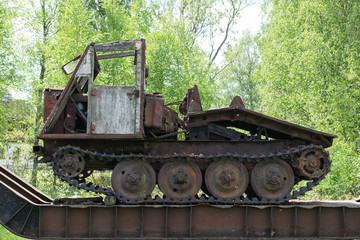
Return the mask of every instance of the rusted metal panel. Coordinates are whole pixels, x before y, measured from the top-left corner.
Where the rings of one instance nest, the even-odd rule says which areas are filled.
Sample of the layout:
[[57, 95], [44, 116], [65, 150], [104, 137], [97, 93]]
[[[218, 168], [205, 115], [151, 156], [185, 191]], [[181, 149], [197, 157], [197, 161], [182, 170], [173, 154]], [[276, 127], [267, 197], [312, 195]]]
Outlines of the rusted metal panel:
[[121, 236], [125, 238], [141, 238], [142, 231], [143, 227], [142, 218], [143, 214], [143, 210], [140, 206], [140, 208], [116, 208], [117, 213], [116, 224], [116, 229], [115, 233], [116, 237]]
[[[149, 154], [159, 154], [163, 155], [170, 154], [170, 155], [175, 153], [179, 154], [188, 153], [209, 155], [210, 154], [217, 154], [221, 152], [232, 153], [240, 153], [249, 155], [258, 154], [274, 153], [282, 150], [291, 147], [288, 141], [282, 141], [277, 141], [266, 142], [262, 141], [244, 142], [222, 141], [187, 141], [181, 142], [177, 141], [157, 142], [148, 142], [147, 145], [149, 150]], [[302, 144], [299, 140], [298, 144]]]
[[174, 207], [176, 208], [167, 208], [166, 211], [166, 217], [167, 219], [166, 223], [166, 227], [167, 237], [172, 238], [187, 238], [191, 237], [191, 226], [189, 225], [192, 225], [191, 212], [189, 209], [184, 208], [180, 208]]
[[188, 91], [179, 107], [179, 112], [185, 116], [186, 116], [190, 113], [202, 112], [202, 106], [200, 97], [197, 85], [194, 85], [194, 87], [190, 89], [188, 89]]
[[[235, 153], [240, 153], [249, 155], [258, 154], [265, 154], [278, 152], [295, 146], [305, 144], [301, 141], [294, 141], [290, 142], [285, 140], [283, 141], [278, 140], [269, 142], [261, 141], [246, 142], [222, 141], [165, 141], [161, 142], [157, 141], [139, 141], [126, 134], [127, 140], [123, 140], [122, 135], [104, 135], [98, 134], [94, 135], [80, 134], [76, 134], [77, 138], [73, 138], [74, 134], [55, 134], [53, 135], [49, 135], [44, 147], [44, 156], [51, 157], [54, 152], [58, 150], [59, 147], [69, 145], [75, 145], [81, 148], [91, 150], [89, 151], [104, 152], [110, 154], [141, 153], [153, 155], [162, 154], [160, 155], [182, 154], [192, 154], [215, 155], [220, 152]], [[204, 163], [204, 167], [206, 168], [208, 164]], [[101, 165], [101, 161], [96, 163]]]
[[159, 95], [152, 94], [148, 94], [146, 97], [145, 112], [144, 125], [145, 127], [156, 128], [161, 129], [163, 126], [163, 113], [164, 99]]
[[[44, 124], [47, 120], [59, 98], [63, 90], [64, 89], [56, 88], [45, 88], [44, 93], [44, 100], [43, 119]], [[52, 133], [60, 134], [64, 133], [64, 126], [63, 128], [64, 118], [65, 115], [63, 111], [59, 116], [58, 120], [54, 126], [52, 130]]]
[[91, 115], [88, 116], [88, 125], [92, 126], [88, 134], [138, 134], [140, 131], [140, 100], [136, 93], [139, 89], [135, 86], [93, 86], [92, 91], [92, 98], [90, 103], [89, 101], [89, 106], [91, 109]]
[[[89, 226], [91, 230], [90, 229], [89, 236], [92, 238], [114, 238], [115, 236], [116, 213], [116, 209], [106, 208], [102, 209], [102, 208], [91, 207], [90, 226]], [[70, 211], [73, 209], [67, 209]]]
[[67, 227], [66, 216], [66, 207], [62, 208], [47, 206], [43, 206], [45, 207], [41, 207], [40, 214], [40, 220], [39, 233], [40, 237], [55, 238], [63, 238], [67, 237], [65, 235]]
[[225, 235], [228, 237], [244, 237], [243, 235], [245, 228], [244, 229], [245, 224], [244, 219], [246, 208], [234, 208], [230, 209], [214, 208], [210, 208], [206, 206], [200, 206], [196, 207], [193, 207], [191, 212], [192, 216], [191, 232], [190, 233], [192, 238], [200, 238], [204, 236], [221, 237]]
[[[60, 238], [65, 237], [70, 238], [80, 237], [92, 239], [99, 238], [116, 239], [139, 238], [145, 239], [154, 238], [158, 239], [173, 238], [201, 239], [206, 238], [226, 238], [230, 239], [247, 238], [358, 238], [360, 234], [360, 206], [354, 202], [319, 202], [306, 205], [300, 203], [293, 205], [267, 206], [234, 206], [230, 207], [220, 206], [180, 206], [175, 207], [165, 206], [147, 206], [127, 207], [123, 206], [107, 207], [102, 206], [82, 207], [67, 207], [63, 206], [55, 207], [41, 207], [41, 218], [49, 221], [43, 221], [41, 228], [41, 238], [49, 237]], [[77, 222], [73, 219], [77, 214], [81, 214]], [[69, 226], [71, 222], [75, 226]]]
[[149, 219], [153, 219], [150, 221], [143, 221], [142, 225], [142, 229], [141, 233], [142, 237], [151, 238], [165, 238], [166, 236], [166, 208], [162, 208], [158, 209], [154, 208], [150, 208], [144, 207], [142, 211], [143, 211], [142, 220]]
[[87, 77], [91, 76], [93, 70], [92, 65], [92, 58], [94, 53], [90, 51], [85, 55], [85, 57], [83, 61], [81, 61], [79, 68], [76, 73], [76, 77]]
[[109, 134], [111, 135], [103, 134], [99, 134], [93, 135], [78, 133], [80, 134], [50, 134], [42, 135], [41, 139], [48, 140], [94, 140], [99, 139], [112, 140], [116, 140], [123, 139], [121, 140], [127, 139], [125, 140], [138, 139], [142, 137], [142, 135], [140, 134]]
[[53, 108], [61, 94], [63, 90], [62, 88], [45, 88], [44, 91], [44, 99], [43, 118], [43, 122], [45, 122], [50, 114]]
[[56, 123], [60, 115], [63, 111], [69, 98], [74, 91], [74, 87], [78, 79], [76, 74], [79, 69], [81, 64], [84, 60], [88, 54], [90, 47], [89, 45], [85, 50], [81, 57], [77, 66], [71, 77], [64, 90], [61, 94], [59, 98], [42, 128], [40, 135], [42, 135], [45, 133], [49, 133], [52, 129]]
[[98, 60], [106, 59], [117, 58], [122, 57], [133, 56], [135, 55], [135, 51], [133, 51], [129, 52], [116, 53], [112, 54], [100, 55], [97, 56]]
[[134, 50], [139, 50], [141, 47], [141, 40], [124, 40], [120, 41], [116, 41], [104, 43], [100, 43], [95, 45], [95, 50], [98, 52], [119, 51]]
[[91, 212], [90, 209], [92, 208], [72, 208], [70, 212], [67, 209], [68, 222], [66, 231], [67, 235], [72, 236], [75, 238], [88, 238], [89, 236], [90, 229], [89, 222]]
[[74, 133], [74, 131], [76, 127], [76, 105], [75, 105], [69, 100], [64, 110], [65, 112], [65, 117], [64, 121], [63, 126], [65, 129], [65, 133]]
[[259, 127], [267, 128], [268, 137], [279, 139], [291, 139], [296, 138], [323, 145], [324, 147], [328, 147], [332, 145], [333, 138], [338, 137], [332, 134], [321, 132], [278, 119], [244, 108], [233, 108], [229, 107], [227, 108], [223, 108], [193, 113], [189, 113], [189, 121], [188, 126], [193, 127], [206, 125], [213, 122], [227, 127], [228, 126], [236, 127], [253, 132], [257, 132]]

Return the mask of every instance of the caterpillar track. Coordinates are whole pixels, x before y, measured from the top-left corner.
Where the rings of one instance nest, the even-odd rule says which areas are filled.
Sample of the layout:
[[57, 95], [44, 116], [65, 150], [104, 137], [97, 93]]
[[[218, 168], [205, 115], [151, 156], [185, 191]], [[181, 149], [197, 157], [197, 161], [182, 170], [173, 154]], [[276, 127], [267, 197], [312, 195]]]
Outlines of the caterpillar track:
[[[120, 155], [112, 155], [93, 152], [76, 147], [71, 146], [61, 147], [54, 155], [53, 166], [54, 174], [71, 186], [88, 191], [96, 193], [115, 196], [121, 204], [129, 204], [133, 205], [140, 204], [200, 204], [277, 204], [285, 202], [303, 195], [314, 187], [331, 171], [329, 167], [324, 174], [318, 178], [316, 178], [306, 184], [306, 187], [302, 187], [297, 191], [287, 194], [283, 197], [275, 199], [273, 198], [261, 198], [255, 197], [251, 198], [236, 197], [235, 199], [227, 198], [216, 198], [203, 195], [201, 196], [196, 195], [190, 199], [173, 199], [166, 197], [161, 198], [157, 196], [153, 198], [149, 196], [145, 199], [131, 199], [121, 196], [121, 193], [116, 193], [110, 188], [106, 188], [92, 183], [88, 183], [83, 179], [71, 179], [61, 168], [58, 164], [61, 158], [70, 152], [77, 153], [84, 157], [98, 158], [101, 161], [106, 161], [111, 162], [115, 160], [116, 162], [131, 161], [144, 161], [151, 163], [159, 163], [164, 164], [168, 162], [185, 161], [190, 161], [195, 163], [203, 161], [209, 164], [215, 162], [228, 160], [243, 163], [247, 162], [255, 164], [265, 161], [285, 161], [289, 163], [296, 161], [305, 151], [314, 150], [319, 150], [328, 157], [328, 153], [320, 146], [310, 145], [308, 146], [301, 146], [297, 148], [277, 153], [259, 156], [253, 155], [251, 156], [235, 154], [224, 154], [210, 155], [206, 156], [202, 155], [186, 154], [165, 156], [157, 155], [128, 154]], [[332, 160], [328, 159], [329, 163]]]
[[[228, 107], [203, 111], [199, 91], [196, 85], [188, 90], [182, 101], [167, 103], [159, 93], [146, 93], [145, 80], [148, 74], [145, 56], [145, 40], [141, 39], [96, 44], [91, 43], [83, 53], [66, 64], [62, 68], [66, 74], [72, 74], [64, 89], [46, 88], [44, 92], [44, 124], [39, 136], [44, 146], [34, 146], [34, 152], [42, 157], [41, 162], [52, 164], [55, 175], [69, 184], [83, 190], [116, 197], [117, 203], [127, 205], [161, 204], [170, 205], [187, 205], [200, 203], [233, 205], [250, 204], [279, 204], [294, 199], [308, 192], [324, 178], [330, 170], [331, 161], [328, 154], [324, 149], [330, 147], [336, 135], [317, 131], [278, 119], [247, 109], [239, 96], [235, 96]], [[100, 74], [100, 62], [110, 58], [125, 58], [132, 58], [135, 71], [135, 81], [130, 85], [108, 86], [96, 84], [95, 78]], [[112, 170], [111, 182], [106, 186], [100, 186], [85, 181], [95, 170]], [[163, 197], [150, 197], [156, 184], [162, 192]], [[302, 185], [301, 181], [308, 181], [305, 186], [293, 191], [294, 186]], [[177, 111], [169, 107], [179, 105]], [[206, 194], [198, 195], [200, 189]], [[117, 53], [106, 54], [110, 51]]]

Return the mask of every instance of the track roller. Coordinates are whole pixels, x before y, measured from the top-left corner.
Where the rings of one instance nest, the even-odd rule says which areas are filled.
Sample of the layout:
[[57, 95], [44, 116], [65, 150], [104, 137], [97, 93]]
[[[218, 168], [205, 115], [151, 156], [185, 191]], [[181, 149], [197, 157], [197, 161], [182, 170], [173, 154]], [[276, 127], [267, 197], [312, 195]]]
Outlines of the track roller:
[[176, 161], [172, 162], [168, 162], [163, 165], [159, 172], [158, 178], [158, 182], [160, 190], [168, 197], [174, 199], [189, 199], [196, 195], [200, 189], [202, 182], [202, 175], [200, 170], [198, 166], [192, 162], [180, 161]]
[[253, 190], [260, 198], [271, 199], [276, 199], [283, 198], [290, 193], [294, 185], [294, 173], [289, 164], [282, 160], [267, 160], [257, 164], [254, 168], [251, 174], [251, 185]]
[[129, 161], [123, 161], [117, 164], [114, 169], [112, 173], [111, 181], [112, 187], [116, 193], [120, 194], [120, 196], [129, 199], [145, 199], [153, 190], [155, 186], [156, 180], [156, 175], [154, 170], [149, 163], [138, 160], [131, 160]]
[[224, 160], [220, 161], [214, 162], [207, 168], [205, 175], [205, 180], [206, 186], [209, 192], [214, 196], [218, 198], [227, 198], [234, 199], [241, 196], [245, 191], [249, 183], [249, 179], [247, 170], [242, 163], [232, 160]]

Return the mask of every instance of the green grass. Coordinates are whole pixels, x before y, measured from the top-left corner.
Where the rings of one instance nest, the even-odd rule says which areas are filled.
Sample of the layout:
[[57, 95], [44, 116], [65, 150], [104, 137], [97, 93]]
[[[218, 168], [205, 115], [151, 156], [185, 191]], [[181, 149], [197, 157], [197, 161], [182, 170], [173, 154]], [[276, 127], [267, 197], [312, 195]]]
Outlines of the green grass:
[[0, 239], [5, 240], [5, 239], [8, 240], [19, 240], [24, 239], [26, 238], [19, 237], [9, 231], [4, 227], [1, 224], [0, 226]]

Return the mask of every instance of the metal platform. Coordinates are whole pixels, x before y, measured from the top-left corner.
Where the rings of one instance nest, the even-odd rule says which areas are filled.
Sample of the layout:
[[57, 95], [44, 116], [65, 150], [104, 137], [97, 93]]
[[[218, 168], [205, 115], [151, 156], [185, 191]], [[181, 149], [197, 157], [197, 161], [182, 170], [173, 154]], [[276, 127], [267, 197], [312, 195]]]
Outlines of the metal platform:
[[151, 238], [214, 239], [225, 238], [229, 239], [252, 238], [328, 238], [347, 239], [360, 238], [360, 203], [353, 201], [335, 201], [315, 202], [301, 201], [291, 202], [285, 205], [186, 205], [172, 206], [160, 205], [134, 206], [76, 205], [56, 204], [49, 198], [0, 166], [0, 223], [13, 233], [26, 238], [47, 239], [147, 239]]

